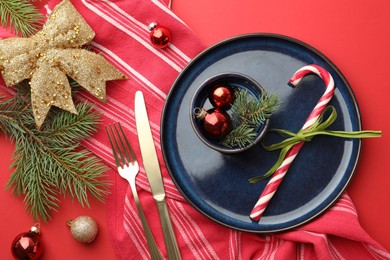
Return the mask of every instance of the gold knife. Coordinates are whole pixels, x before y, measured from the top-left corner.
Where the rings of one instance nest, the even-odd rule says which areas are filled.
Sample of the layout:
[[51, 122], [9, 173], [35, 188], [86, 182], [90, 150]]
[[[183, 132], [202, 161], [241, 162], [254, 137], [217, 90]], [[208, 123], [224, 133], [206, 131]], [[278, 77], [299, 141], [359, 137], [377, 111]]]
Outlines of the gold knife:
[[145, 103], [142, 91], [137, 91], [135, 97], [135, 113], [136, 125], [141, 152], [144, 167], [154, 199], [158, 208], [165, 243], [168, 254], [168, 259], [172, 260], [181, 259], [181, 258], [174, 232], [169, 215], [168, 209], [165, 198], [166, 197], [161, 172], [157, 155], [154, 144]]

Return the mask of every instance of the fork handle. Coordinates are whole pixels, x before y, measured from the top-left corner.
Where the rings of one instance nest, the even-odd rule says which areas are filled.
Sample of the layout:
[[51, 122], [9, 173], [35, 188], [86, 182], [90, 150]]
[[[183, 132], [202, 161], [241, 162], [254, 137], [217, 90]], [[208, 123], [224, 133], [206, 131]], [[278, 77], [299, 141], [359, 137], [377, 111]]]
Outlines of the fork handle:
[[141, 206], [137, 191], [135, 185], [131, 182], [129, 181], [130, 185], [136, 205], [140, 218], [144, 231], [146, 240], [147, 242], [151, 257], [152, 260], [159, 260], [163, 259], [155, 241], [153, 235], [147, 222], [146, 217]]
[[160, 219], [166, 247], [167, 248], [168, 258], [170, 260], [180, 260], [181, 258], [180, 253], [177, 242], [175, 236], [171, 221], [170, 220], [167, 204], [165, 199], [161, 199], [163, 200], [156, 201], [158, 207]]

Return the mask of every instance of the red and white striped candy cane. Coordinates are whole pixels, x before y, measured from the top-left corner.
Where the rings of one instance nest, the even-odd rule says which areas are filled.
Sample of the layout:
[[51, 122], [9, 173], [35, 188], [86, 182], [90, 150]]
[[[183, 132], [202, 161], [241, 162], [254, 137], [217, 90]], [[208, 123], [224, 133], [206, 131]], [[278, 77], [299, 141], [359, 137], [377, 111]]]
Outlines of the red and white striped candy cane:
[[[313, 125], [331, 99], [334, 93], [334, 80], [328, 71], [317, 65], [312, 64], [303, 67], [296, 72], [289, 81], [289, 85], [294, 87], [308, 74], [316, 74], [323, 80], [326, 85], [326, 90], [307, 119], [301, 130], [305, 130]], [[263, 191], [250, 214], [250, 218], [256, 221], [259, 221], [269, 202], [272, 198], [283, 179], [293, 161], [297, 155], [304, 143], [303, 141], [294, 145], [287, 153], [282, 163], [275, 172]]]

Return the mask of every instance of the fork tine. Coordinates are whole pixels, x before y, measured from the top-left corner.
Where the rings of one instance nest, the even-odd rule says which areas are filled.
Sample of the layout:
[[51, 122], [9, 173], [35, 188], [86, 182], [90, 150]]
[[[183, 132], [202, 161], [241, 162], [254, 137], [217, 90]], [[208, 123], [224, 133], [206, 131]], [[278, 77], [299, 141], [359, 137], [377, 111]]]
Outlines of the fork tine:
[[112, 129], [111, 125], [105, 127], [109, 140], [112, 150], [117, 167], [120, 167], [121, 165], [119, 158], [117, 154], [115, 145], [114, 144], [113, 140], [115, 137], [113, 132]]
[[[117, 138], [119, 141], [119, 142], [116, 140], [117, 141], [118, 149], [122, 151], [120, 154], [125, 165], [126, 164], [130, 162], [133, 162], [132, 157], [131, 159], [128, 152], [128, 148], [127, 150], [123, 140], [126, 140], [127, 142], [127, 139], [124, 133], [120, 123], [119, 122], [113, 125], [116, 133]], [[118, 125], [121, 130], [122, 134], [119, 131], [117, 125]], [[126, 157], [127, 161], [126, 162], [124, 157]]]
[[126, 145], [127, 143], [127, 147], [130, 153], [131, 161], [132, 162], [136, 161], [136, 158], [133, 150], [124, 132], [120, 123], [118, 123], [120, 129], [123, 137], [124, 137], [123, 140], [124, 138]]

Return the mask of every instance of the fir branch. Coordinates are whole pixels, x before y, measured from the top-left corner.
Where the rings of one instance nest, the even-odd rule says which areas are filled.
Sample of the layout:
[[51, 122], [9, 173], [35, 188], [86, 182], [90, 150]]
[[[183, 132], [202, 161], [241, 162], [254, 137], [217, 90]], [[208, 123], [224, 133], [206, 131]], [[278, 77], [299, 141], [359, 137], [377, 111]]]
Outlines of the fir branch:
[[84, 103], [75, 105], [80, 114], [75, 115], [66, 111], [53, 109], [50, 113], [52, 120], [44, 124], [41, 130], [36, 129], [28, 95], [23, 97], [18, 92], [13, 99], [0, 102], [0, 130], [15, 143], [15, 149], [11, 166], [14, 170], [7, 184], [7, 189], [11, 189], [16, 194], [20, 196], [25, 195], [24, 201], [27, 209], [34, 219], [41, 219], [46, 222], [51, 219], [51, 212], [58, 209], [59, 195], [65, 196], [69, 194], [72, 198], [76, 198], [80, 204], [89, 206], [88, 194], [92, 195], [96, 200], [103, 201], [108, 193], [109, 184], [104, 178], [104, 173], [107, 169], [100, 159], [87, 150], [80, 147], [79, 141], [89, 136], [96, 131], [99, 120], [99, 115], [93, 111], [93, 107]]
[[246, 124], [253, 126], [258, 126], [264, 123], [265, 120], [268, 119], [275, 110], [279, 103], [278, 95], [273, 94], [263, 95], [259, 96], [257, 100], [251, 98], [246, 89], [241, 90], [237, 91], [235, 100], [232, 106], [233, 120], [237, 125]]
[[241, 148], [252, 143], [254, 138], [256, 137], [256, 134], [255, 129], [245, 124], [244, 124], [237, 127], [230, 132], [224, 139], [221, 143], [224, 146], [230, 148], [239, 147]]
[[23, 36], [30, 36], [36, 32], [38, 28], [42, 27], [42, 22], [43, 16], [37, 9], [34, 5], [25, 0], [0, 0], [0, 23], [2, 27], [9, 27], [9, 29], [17, 34], [21, 34]]
[[257, 135], [256, 131], [266, 120], [270, 118], [272, 114], [276, 109], [279, 104], [279, 99], [277, 95], [272, 93], [267, 95], [260, 95], [257, 100], [251, 96], [246, 89], [240, 89], [235, 94], [235, 99], [231, 109], [232, 119], [234, 128], [221, 142], [222, 145], [229, 148], [237, 147], [242, 148], [252, 143]]
[[96, 130], [96, 123], [98, 120], [97, 114], [93, 112], [93, 107], [85, 103], [83, 104], [79, 104], [77, 109], [79, 112], [78, 116], [69, 117], [68, 113], [56, 113], [55, 117], [50, 118], [50, 125], [45, 125], [44, 131], [46, 132], [45, 136], [47, 142], [58, 143], [62, 143], [77, 142], [93, 134]]

